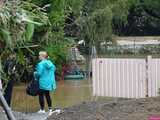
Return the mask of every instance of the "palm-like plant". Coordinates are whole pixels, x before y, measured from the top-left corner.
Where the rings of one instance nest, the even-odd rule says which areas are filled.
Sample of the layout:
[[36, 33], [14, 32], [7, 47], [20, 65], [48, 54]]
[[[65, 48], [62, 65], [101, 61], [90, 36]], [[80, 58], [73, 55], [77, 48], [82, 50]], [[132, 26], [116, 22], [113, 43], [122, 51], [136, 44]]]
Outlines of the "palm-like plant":
[[[12, 52], [14, 48], [18, 49], [20, 45], [21, 46], [25, 46], [25, 42], [26, 43], [32, 40], [33, 33], [36, 26], [40, 26], [46, 24], [48, 24], [48, 18], [45, 12], [45, 10], [37, 6], [32, 3], [25, 1], [14, 0], [10, 1], [5, 1], [7, 2], [1, 1], [2, 2], [0, 6], [0, 60], [1, 61], [4, 60], [4, 55], [6, 51], [8, 51]], [[0, 63], [0, 73], [2, 72], [1, 65], [2, 67], [1, 62]], [[3, 56], [3, 60], [2, 58]]]
[[48, 19], [45, 13], [41, 11], [43, 10], [42, 9], [35, 5], [30, 3], [21, 1], [21, 2], [16, 0], [16, 2], [13, 1], [4, 3], [4, 4], [0, 9], [0, 41], [5, 43], [6, 46], [5, 47], [11, 48], [16, 47], [14, 46], [18, 44], [16, 43], [23, 43], [26, 41], [30, 41], [33, 34], [35, 25], [39, 25], [46, 24]]

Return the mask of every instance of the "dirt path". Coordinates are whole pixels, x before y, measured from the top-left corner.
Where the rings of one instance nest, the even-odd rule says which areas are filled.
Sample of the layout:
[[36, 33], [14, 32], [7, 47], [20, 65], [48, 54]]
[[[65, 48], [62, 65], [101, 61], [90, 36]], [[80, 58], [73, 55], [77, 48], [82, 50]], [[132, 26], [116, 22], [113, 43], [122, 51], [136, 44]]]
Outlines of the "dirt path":
[[137, 99], [124, 100], [122, 99], [117, 99], [109, 101], [100, 101], [84, 103], [68, 108], [64, 109], [64, 112], [58, 115], [53, 115], [47, 120], [148, 120], [149, 116], [154, 115], [160, 115], [160, 97], [156, 97], [158, 98]]

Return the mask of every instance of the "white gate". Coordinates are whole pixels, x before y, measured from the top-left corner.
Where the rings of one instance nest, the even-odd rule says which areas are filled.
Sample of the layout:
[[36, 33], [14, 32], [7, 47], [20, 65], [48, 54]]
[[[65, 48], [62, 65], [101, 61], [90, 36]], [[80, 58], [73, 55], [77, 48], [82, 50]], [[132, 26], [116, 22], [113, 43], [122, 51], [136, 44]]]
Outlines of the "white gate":
[[149, 58], [146, 62], [146, 59], [124, 59], [100, 58], [96, 58], [98, 59], [93, 59], [92, 63], [92, 67], [93, 91], [93, 95], [100, 96], [118, 97], [133, 98], [143, 98], [147, 96], [151, 97], [152, 96], [157, 96], [158, 94], [158, 78], [160, 81], [160, 74], [158, 74], [158, 71], [160, 71], [160, 61], [159, 59], [155, 59]]
[[159, 96], [158, 95], [158, 94], [160, 86], [160, 59], [154, 59], [150, 58], [149, 60], [148, 58], [148, 93], [149, 97]]

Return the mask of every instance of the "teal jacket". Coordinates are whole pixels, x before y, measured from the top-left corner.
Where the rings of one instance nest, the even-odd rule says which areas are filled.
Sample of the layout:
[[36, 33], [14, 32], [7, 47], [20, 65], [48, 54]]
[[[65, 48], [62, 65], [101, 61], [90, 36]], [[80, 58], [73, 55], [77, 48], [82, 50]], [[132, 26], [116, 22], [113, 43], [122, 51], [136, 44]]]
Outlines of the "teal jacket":
[[41, 60], [37, 65], [36, 67], [36, 71], [34, 73], [35, 80], [38, 80], [39, 81], [39, 85], [40, 89], [47, 90], [51, 91], [56, 89], [56, 85], [55, 74], [56, 67], [55, 66], [50, 60], [46, 59], [45, 60]]

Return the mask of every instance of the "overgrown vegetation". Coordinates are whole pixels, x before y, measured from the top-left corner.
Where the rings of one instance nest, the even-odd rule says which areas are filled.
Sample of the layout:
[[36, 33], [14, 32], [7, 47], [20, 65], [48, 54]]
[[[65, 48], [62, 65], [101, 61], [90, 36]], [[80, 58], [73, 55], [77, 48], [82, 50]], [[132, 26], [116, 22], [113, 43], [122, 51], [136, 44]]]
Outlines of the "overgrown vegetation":
[[[7, 58], [12, 54], [17, 54], [17, 61], [16, 63], [23, 65], [25, 65], [25, 61], [26, 62], [20, 48], [23, 47], [28, 50], [30, 49], [26, 46], [32, 41], [32, 37], [34, 33], [34, 31], [36, 27], [40, 27], [43, 25], [47, 25], [48, 23], [48, 17], [43, 10], [39, 7], [31, 3], [24, 1], [20, 1], [16, 0], [18, 1], [7, 1], [2, 3], [0, 9], [0, 47], [1, 45], [0, 52], [0, 58], [2, 61], [3, 65]], [[2, 74], [2, 68], [4, 67], [1, 67], [1, 72], [2, 77], [5, 76], [3, 72]], [[18, 76], [16, 77], [18, 78], [22, 75]], [[21, 71], [23, 71], [22, 68], [23, 68], [22, 66]], [[9, 77], [4, 77], [7, 78]]]

